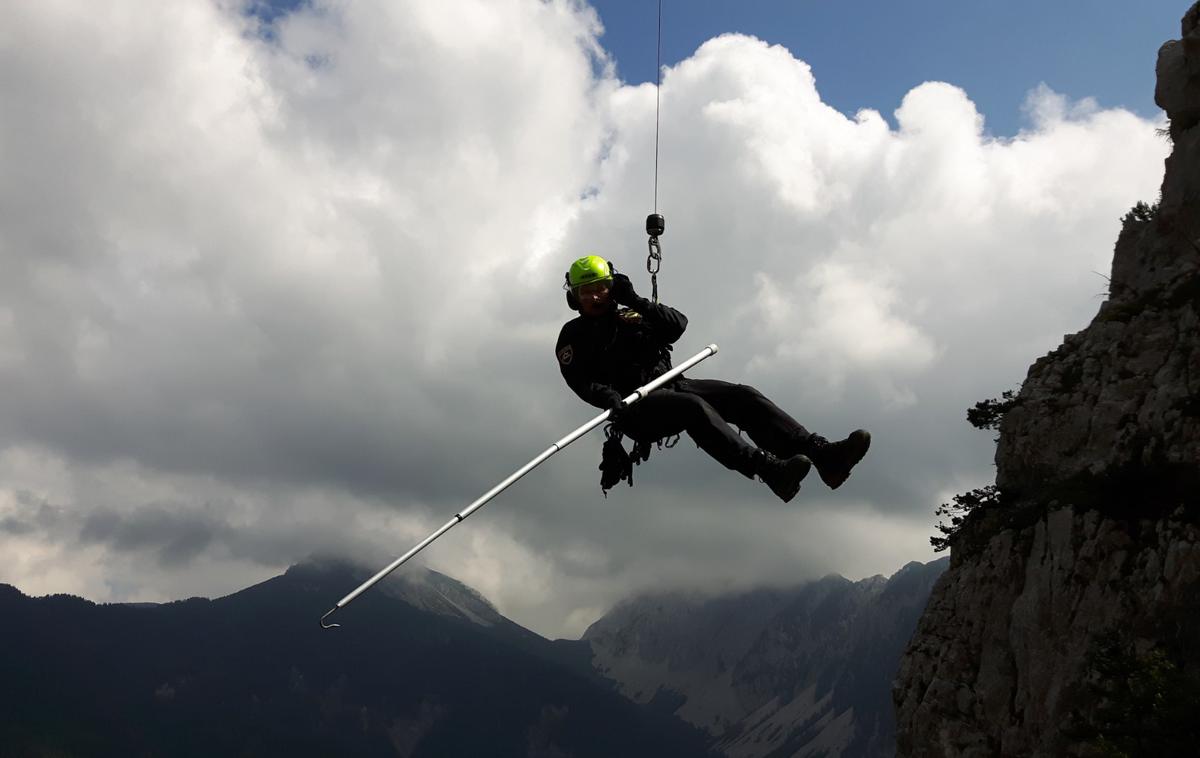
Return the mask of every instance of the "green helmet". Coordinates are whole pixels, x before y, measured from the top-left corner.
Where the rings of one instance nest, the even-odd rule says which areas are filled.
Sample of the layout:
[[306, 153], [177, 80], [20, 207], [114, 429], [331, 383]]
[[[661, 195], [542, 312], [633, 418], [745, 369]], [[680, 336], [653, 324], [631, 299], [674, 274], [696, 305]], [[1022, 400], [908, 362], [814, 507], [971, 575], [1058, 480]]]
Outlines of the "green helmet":
[[567, 275], [568, 286], [573, 289], [582, 285], [597, 281], [613, 279], [610, 266], [604, 258], [596, 255], [589, 255], [576, 260], [571, 266]]

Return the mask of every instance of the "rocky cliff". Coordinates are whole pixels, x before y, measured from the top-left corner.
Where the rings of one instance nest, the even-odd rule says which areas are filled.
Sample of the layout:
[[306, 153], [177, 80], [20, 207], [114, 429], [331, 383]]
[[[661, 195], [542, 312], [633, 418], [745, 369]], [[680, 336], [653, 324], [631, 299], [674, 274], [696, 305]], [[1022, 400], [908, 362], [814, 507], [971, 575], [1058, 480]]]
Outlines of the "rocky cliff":
[[1138, 205], [1127, 217], [1115, 248], [1109, 295], [1090, 325], [1035, 363], [1002, 421], [996, 460], [999, 503], [974, 510], [953, 538], [951, 566], [939, 582], [905, 654], [893, 692], [897, 713], [899, 756], [1170, 754], [1200, 737], [1193, 710], [1200, 702], [1200, 361], [1200, 6], [1197, 2], [1183, 18], [1181, 39], [1164, 44], [1158, 55], [1156, 101], [1169, 115], [1172, 146], [1157, 206]]

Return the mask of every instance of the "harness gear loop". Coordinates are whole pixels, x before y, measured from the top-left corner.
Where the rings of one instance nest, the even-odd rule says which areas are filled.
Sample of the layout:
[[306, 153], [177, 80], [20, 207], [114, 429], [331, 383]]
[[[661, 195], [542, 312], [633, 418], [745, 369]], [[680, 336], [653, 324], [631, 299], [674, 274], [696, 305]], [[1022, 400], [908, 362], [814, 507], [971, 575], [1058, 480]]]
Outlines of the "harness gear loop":
[[[627, 452], [623, 445], [624, 435], [615, 421], [605, 426], [604, 431], [606, 439], [602, 447], [602, 459], [600, 464], [602, 492], [607, 499], [607, 491], [622, 481], [626, 481], [629, 486], [633, 486], [633, 466], [646, 462], [649, 458], [653, 443], [635, 440], [633, 447]], [[658, 444], [661, 450], [664, 441], [659, 439]]]
[[606, 439], [602, 447], [602, 458], [599, 468], [601, 472], [601, 487], [603, 495], [607, 498], [607, 491], [613, 487], [621, 481], [628, 481], [629, 486], [633, 486], [633, 469], [634, 461], [626, 451], [622, 443], [623, 435], [615, 423], [610, 423], [603, 429]]

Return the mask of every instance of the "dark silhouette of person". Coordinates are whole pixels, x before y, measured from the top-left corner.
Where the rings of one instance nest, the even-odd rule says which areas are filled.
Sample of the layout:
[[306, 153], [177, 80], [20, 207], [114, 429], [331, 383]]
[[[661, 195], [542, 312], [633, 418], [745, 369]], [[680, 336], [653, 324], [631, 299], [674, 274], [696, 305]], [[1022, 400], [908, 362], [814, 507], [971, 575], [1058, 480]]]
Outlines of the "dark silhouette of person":
[[[870, 434], [861, 428], [837, 443], [810, 432], [754, 387], [717, 380], [678, 377], [629, 407], [622, 399], [671, 368], [670, 347], [685, 331], [688, 319], [677, 309], [639, 297], [628, 277], [615, 271], [602, 257], [591, 255], [575, 260], [565, 278], [568, 305], [580, 315], [563, 325], [555, 348], [560, 370], [568, 385], [582, 400], [598, 408], [612, 410], [617, 430], [644, 445], [685, 432], [712, 458], [749, 478], [759, 477], [784, 503], [794, 498], [810, 468], [815, 467], [823, 482], [834, 490], [842, 485], [870, 447]], [[745, 433], [753, 443], [747, 442], [732, 426]]]

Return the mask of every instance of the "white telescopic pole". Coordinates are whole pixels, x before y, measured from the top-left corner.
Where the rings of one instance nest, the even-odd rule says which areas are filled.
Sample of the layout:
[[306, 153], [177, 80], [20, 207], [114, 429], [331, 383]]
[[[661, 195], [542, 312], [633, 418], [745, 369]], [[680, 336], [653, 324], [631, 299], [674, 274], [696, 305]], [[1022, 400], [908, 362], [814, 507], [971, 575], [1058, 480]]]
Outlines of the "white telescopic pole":
[[[332, 628], [341, 625], [325, 623], [325, 619], [336, 611], [341, 609], [434, 541], [547, 459], [608, 419], [612, 411], [605, 411], [556, 442], [540, 454], [476, 500], [440, 528], [344, 597], [329, 611], [321, 617], [321, 627]], [[681, 364], [641, 387], [624, 399], [625, 404], [633, 404], [678, 375], [718, 352], [717, 344], [711, 344]]]

